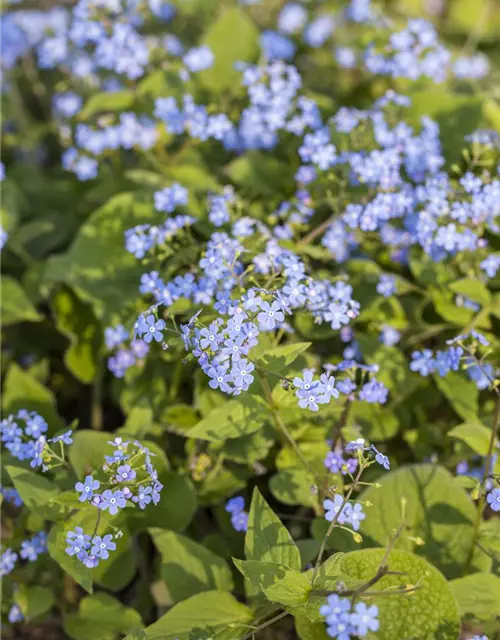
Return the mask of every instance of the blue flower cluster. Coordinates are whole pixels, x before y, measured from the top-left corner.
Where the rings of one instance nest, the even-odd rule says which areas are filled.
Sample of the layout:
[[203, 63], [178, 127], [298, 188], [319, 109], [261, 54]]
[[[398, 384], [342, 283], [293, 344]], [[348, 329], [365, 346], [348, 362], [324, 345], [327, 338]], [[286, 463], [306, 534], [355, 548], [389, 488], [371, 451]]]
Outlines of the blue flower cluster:
[[332, 594], [328, 596], [326, 604], [321, 606], [320, 613], [326, 620], [327, 627], [326, 631], [329, 636], [338, 640], [350, 640], [352, 636], [364, 637], [370, 632], [376, 632], [379, 628], [379, 621], [378, 619], [379, 611], [376, 605], [367, 606], [364, 602], [359, 602], [353, 605], [349, 598], [343, 598], [336, 594]]
[[366, 517], [361, 504], [357, 503], [344, 502], [344, 498], [340, 494], [336, 494], [333, 499], [325, 499], [323, 502], [323, 506], [325, 510], [325, 518], [328, 522], [332, 522], [336, 517], [336, 522], [341, 526], [346, 525], [350, 525], [354, 531], [358, 531], [361, 523]]
[[23, 501], [20, 496], [17, 490], [13, 487], [6, 487], [0, 486], [0, 492], [4, 499], [14, 507], [19, 507], [23, 506]]
[[[72, 431], [69, 430], [48, 440], [45, 435], [48, 429], [48, 425], [42, 416], [33, 411], [22, 409], [15, 415], [10, 415], [0, 422], [0, 439], [12, 456], [20, 460], [29, 460], [32, 468], [42, 467], [42, 471], [46, 471], [49, 467], [44, 463], [44, 459], [62, 461], [61, 457], [51, 449], [50, 444], [61, 443], [61, 445], [72, 445]], [[50, 468], [58, 465], [53, 463]]]
[[427, 76], [437, 83], [443, 82], [452, 74], [459, 78], [483, 78], [489, 72], [489, 65], [485, 56], [478, 54], [471, 57], [462, 56], [453, 61], [451, 54], [438, 40], [438, 35], [434, 26], [429, 22], [423, 19], [413, 19], [408, 21], [406, 28], [400, 31], [391, 33], [388, 44], [383, 47], [383, 52], [379, 52], [374, 45], [369, 45], [364, 55], [364, 62], [368, 70], [375, 74], [415, 80], [423, 76]]
[[[135, 504], [143, 511], [150, 503], [157, 505], [161, 498], [160, 493], [163, 487], [151, 459], [155, 455], [146, 447], [137, 441], [130, 442], [118, 437], [108, 443], [114, 447], [112, 454], [105, 456], [105, 463], [102, 470], [107, 477], [106, 483], [102, 483], [90, 475], [86, 476], [83, 482], [79, 481], [75, 485], [75, 490], [79, 495], [79, 502], [87, 502], [102, 511], [114, 516], [122, 509]], [[95, 534], [91, 536], [85, 533], [80, 526], [73, 531], [68, 532], [66, 541], [68, 546], [65, 552], [71, 556], [75, 556], [88, 568], [95, 568], [101, 560], [109, 558], [109, 552], [117, 549], [114, 540], [118, 535], [107, 534], [102, 537]]]
[[237, 496], [227, 501], [225, 509], [231, 516], [231, 523], [234, 529], [239, 532], [247, 531], [248, 523], [248, 514], [245, 510], [245, 499], [241, 496]]
[[477, 387], [481, 390], [489, 388], [493, 383], [495, 376], [495, 370], [490, 363], [480, 361], [473, 355], [466, 355], [471, 352], [466, 346], [466, 342], [472, 342], [472, 347], [475, 351], [476, 345], [488, 346], [490, 342], [481, 334], [474, 330], [467, 334], [459, 336], [448, 341], [449, 348], [443, 351], [439, 350], [435, 352], [429, 349], [413, 352], [410, 369], [425, 376], [437, 373], [442, 377], [446, 376], [450, 371], [457, 371], [461, 368], [465, 369], [469, 378], [475, 382]]
[[4, 551], [0, 558], [0, 575], [3, 576], [10, 574], [15, 568], [19, 557], [23, 560], [30, 562], [36, 561], [40, 555], [47, 552], [47, 536], [44, 531], [40, 531], [30, 538], [22, 541], [21, 546], [18, 553], [9, 548]]

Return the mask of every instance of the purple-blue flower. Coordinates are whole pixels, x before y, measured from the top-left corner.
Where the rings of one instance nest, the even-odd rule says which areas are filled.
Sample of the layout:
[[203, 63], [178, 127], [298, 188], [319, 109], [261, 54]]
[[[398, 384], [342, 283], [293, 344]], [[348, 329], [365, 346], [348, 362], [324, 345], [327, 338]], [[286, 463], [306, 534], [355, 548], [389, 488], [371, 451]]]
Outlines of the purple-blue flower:
[[487, 501], [491, 509], [496, 512], [496, 511], [500, 511], [500, 488], [496, 488], [491, 491], [487, 496]]
[[84, 502], [91, 499], [93, 497], [94, 491], [97, 491], [99, 489], [100, 485], [99, 481], [93, 479], [91, 475], [85, 477], [84, 483], [78, 481], [75, 485], [75, 490], [81, 494], [79, 497], [80, 502]]
[[99, 536], [95, 536], [92, 540], [92, 545], [90, 553], [102, 559], [109, 559], [109, 551], [114, 551], [116, 548], [116, 544], [113, 540], [113, 536], [110, 534], [108, 534], [103, 537]]
[[123, 465], [118, 467], [116, 477], [117, 482], [128, 482], [134, 480], [136, 477], [136, 471], [132, 469], [130, 465]]
[[153, 490], [151, 486], [145, 487], [139, 487], [137, 490], [137, 495], [132, 498], [133, 502], [137, 503], [141, 509], [145, 509], [148, 504], [152, 501], [152, 492]]
[[110, 515], [116, 515], [121, 508], [125, 508], [126, 504], [126, 500], [123, 491], [119, 490], [114, 491], [106, 490], [100, 497], [98, 507], [103, 510], [109, 510]]

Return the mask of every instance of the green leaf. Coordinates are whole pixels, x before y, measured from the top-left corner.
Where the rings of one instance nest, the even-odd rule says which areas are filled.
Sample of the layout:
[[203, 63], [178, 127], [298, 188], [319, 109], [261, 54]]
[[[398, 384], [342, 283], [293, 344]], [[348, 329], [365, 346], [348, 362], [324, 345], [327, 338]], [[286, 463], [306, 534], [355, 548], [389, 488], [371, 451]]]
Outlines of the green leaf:
[[491, 433], [491, 429], [481, 424], [472, 422], [471, 424], [467, 422], [457, 426], [447, 433], [448, 436], [463, 441], [476, 453], [481, 456], [486, 456], [488, 450]]
[[100, 331], [90, 307], [84, 304], [68, 289], [59, 291], [52, 299], [52, 308], [54, 313], [55, 323], [58, 330], [69, 339], [70, 343], [64, 355], [64, 362], [71, 373], [84, 383], [91, 383], [96, 374], [98, 365], [98, 354], [101, 341], [100, 336]]
[[277, 185], [279, 185], [280, 192], [291, 192], [293, 188], [293, 171], [291, 171], [290, 165], [262, 152], [250, 151], [229, 163], [226, 167], [226, 171], [230, 179], [240, 187], [244, 195], [251, 197], [264, 197], [275, 196]]
[[48, 550], [51, 557], [58, 563], [65, 573], [69, 575], [89, 593], [93, 591], [91, 571], [87, 568], [74, 556], [69, 556], [65, 551], [65, 541], [67, 532], [70, 528], [63, 522], [54, 525], [50, 532], [48, 540]]
[[203, 41], [211, 50], [215, 57], [212, 67], [200, 73], [199, 78], [204, 85], [214, 92], [221, 92], [225, 90], [240, 86], [241, 73], [235, 67], [235, 62], [251, 62], [256, 60], [260, 52], [259, 39], [259, 31], [245, 11], [239, 8], [230, 8], [223, 13], [220, 18], [213, 23], [204, 37]]
[[146, 629], [147, 639], [152, 640], [192, 640], [199, 637], [209, 637], [213, 640], [235, 640], [242, 631], [248, 631], [248, 626], [253, 618], [251, 610], [239, 602], [229, 593], [220, 591], [208, 591], [194, 596], [176, 605], [165, 615]]
[[274, 372], [283, 373], [284, 369], [290, 365], [305, 351], [311, 346], [311, 342], [303, 342], [283, 345], [267, 351], [257, 358], [256, 362], [258, 366]]
[[488, 620], [500, 615], [500, 577], [494, 575], [490, 573], [476, 573], [451, 581], [450, 586], [458, 603], [459, 608], [462, 615], [471, 614], [482, 620]]
[[263, 592], [270, 601], [292, 606], [306, 602], [311, 588], [311, 583], [305, 574], [290, 569], [284, 565], [270, 562], [263, 562], [252, 560], [243, 561], [234, 559], [234, 562], [239, 571], [257, 588]]
[[16, 280], [8, 276], [1, 276], [2, 301], [1, 314], [1, 321], [3, 326], [7, 326], [21, 322], [38, 322], [42, 320], [42, 316], [37, 311], [21, 286]]
[[330, 640], [330, 636], [326, 632], [326, 626], [324, 622], [314, 622], [303, 616], [295, 616], [295, 628], [300, 640]]
[[[460, 630], [460, 618], [457, 605], [451, 589], [443, 575], [434, 567], [425, 560], [411, 553], [400, 550], [394, 550], [390, 553], [387, 563], [390, 570], [404, 572], [405, 576], [384, 576], [373, 588], [379, 591], [404, 585], [419, 585], [420, 589], [408, 596], [374, 596], [371, 601], [379, 607], [380, 632], [372, 636], [389, 640], [400, 640], [404, 638], [417, 638], [421, 640], [457, 640]], [[376, 573], [385, 554], [385, 549], [367, 549], [349, 553], [343, 556], [341, 565], [343, 574], [362, 583], [372, 578]]]
[[137, 286], [144, 268], [140, 261], [124, 249], [124, 232], [131, 227], [143, 223], [154, 223], [160, 218], [154, 211], [152, 198], [131, 193], [121, 193], [111, 198], [105, 205], [93, 212], [81, 227], [71, 247], [65, 254], [52, 256], [47, 262], [45, 278], [48, 283], [62, 282], [73, 288], [82, 299], [92, 304], [96, 315], [106, 323], [113, 323], [119, 311], [137, 299]]
[[149, 529], [154, 543], [161, 555], [161, 562], [160, 572], [174, 604], [202, 591], [218, 590], [223, 591], [231, 591], [234, 587], [230, 568], [222, 558], [201, 545], [182, 535], [174, 532], [157, 529]]
[[2, 404], [4, 414], [12, 414], [21, 409], [26, 409], [29, 411], [35, 411], [44, 417], [48, 424], [49, 429], [49, 433], [53, 433], [60, 429], [65, 425], [57, 413], [55, 397], [51, 391], [18, 365], [13, 363], [9, 367], [6, 374], [3, 387]]
[[106, 92], [94, 94], [87, 101], [79, 113], [79, 120], [86, 121], [95, 115], [102, 112], [119, 112], [128, 110], [134, 105], [134, 95], [132, 91], [128, 90], [110, 93]]
[[28, 509], [34, 513], [48, 517], [47, 510], [43, 508], [59, 494], [59, 489], [47, 478], [39, 473], [33, 472], [21, 467], [11, 466], [7, 466], [6, 470], [25, 505]]
[[108, 594], [100, 592], [92, 596], [81, 599], [78, 613], [67, 615], [64, 621], [64, 631], [74, 640], [114, 640], [118, 634], [122, 635], [143, 624], [140, 614], [133, 609], [125, 606], [116, 599]]
[[28, 586], [22, 583], [15, 593], [14, 599], [24, 616], [25, 620], [30, 621], [48, 612], [54, 604], [55, 599], [51, 589], [47, 587], [37, 586]]
[[[74, 434], [73, 439], [73, 443], [69, 450], [69, 460], [79, 479], [83, 479], [87, 475], [97, 471], [102, 468], [106, 455], [111, 455], [114, 447], [109, 444], [111, 434], [88, 429], [83, 429]], [[164, 452], [156, 443], [146, 440], [141, 440], [142, 444], [150, 449], [155, 455], [153, 465], [160, 475], [168, 469], [168, 462]]]
[[467, 421], [477, 421], [478, 409], [478, 400], [479, 392], [476, 385], [473, 381], [466, 379], [460, 372], [449, 372], [444, 378], [434, 374], [434, 378], [440, 391], [444, 394], [458, 415]]
[[289, 532], [272, 510], [256, 487], [253, 493], [248, 522], [248, 527], [245, 538], [245, 553], [247, 560], [256, 560], [264, 562], [272, 562], [285, 565], [286, 567], [300, 571], [301, 567], [300, 553]]
[[230, 400], [222, 405], [215, 408], [191, 430], [186, 434], [191, 438], [214, 441], [236, 438], [253, 433], [261, 428], [269, 417], [267, 406], [261, 397], [254, 395], [244, 395], [239, 398]]
[[390, 408], [376, 404], [360, 401], [354, 401], [349, 412], [349, 424], [353, 426], [359, 424], [362, 430], [363, 435], [369, 440], [375, 442], [387, 440], [395, 436], [398, 432], [400, 427], [400, 423], [397, 417]]
[[127, 517], [127, 523], [130, 529], [134, 533], [153, 527], [178, 531], [185, 529], [191, 521], [197, 509], [197, 498], [196, 491], [190, 479], [175, 472], [167, 471], [159, 474], [159, 479], [163, 485], [159, 505], [152, 505], [144, 510], [134, 509]]
[[315, 483], [315, 477], [302, 467], [297, 468], [287, 468], [280, 471], [271, 478], [269, 484], [270, 491], [276, 499], [285, 504], [292, 505], [301, 505], [311, 507], [317, 503], [317, 499], [310, 489]]
[[449, 284], [449, 288], [456, 293], [476, 302], [483, 306], [488, 306], [491, 302], [491, 295], [486, 285], [480, 279], [465, 278]]
[[[405, 534], [397, 541], [397, 547], [404, 548], [425, 557], [434, 564], [449, 578], [461, 575], [473, 541], [473, 523], [475, 519], [475, 508], [468, 495], [453, 481], [453, 477], [445, 468], [428, 464], [419, 464], [401, 468], [383, 475], [377, 480], [382, 484], [382, 488], [370, 487], [362, 493], [361, 499], [370, 501], [373, 505], [370, 509], [360, 531], [368, 545], [385, 545], [392, 539], [394, 532], [402, 523], [402, 501], [405, 500]], [[423, 539], [423, 544], [419, 545], [409, 537]]]

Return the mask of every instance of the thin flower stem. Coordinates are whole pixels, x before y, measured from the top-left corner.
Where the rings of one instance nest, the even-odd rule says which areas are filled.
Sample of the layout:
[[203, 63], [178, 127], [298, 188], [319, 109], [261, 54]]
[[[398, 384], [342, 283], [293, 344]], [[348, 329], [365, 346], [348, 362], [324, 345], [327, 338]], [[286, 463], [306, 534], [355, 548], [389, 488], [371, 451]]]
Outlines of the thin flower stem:
[[273, 415], [276, 425], [278, 428], [288, 441], [292, 447], [305, 468], [315, 479], [317, 485], [319, 486], [321, 479], [318, 475], [312, 468], [300, 449], [295, 440], [288, 430], [281, 417], [278, 411], [273, 398], [272, 397], [272, 392], [266, 379], [258, 370], [257, 372], [261, 381], [267, 401]]
[[360, 467], [352, 485], [345, 496], [341, 505], [334, 517], [323, 540], [315, 566], [311, 583], [314, 584], [325, 550], [327, 542], [341, 514], [343, 509], [349, 500], [365, 467], [364, 465]]
[[256, 627], [252, 629], [249, 633], [244, 636], [242, 640], [247, 640], [263, 629], [271, 625], [285, 617], [290, 614], [286, 611], [284, 611]]
[[490, 473], [496, 436], [500, 420], [500, 395], [497, 395], [491, 431], [486, 458], [484, 471], [480, 486], [480, 495], [477, 507], [476, 516], [473, 532], [472, 540], [465, 566], [466, 569], [470, 568], [472, 561], [479, 534], [481, 522], [486, 500], [486, 483]]

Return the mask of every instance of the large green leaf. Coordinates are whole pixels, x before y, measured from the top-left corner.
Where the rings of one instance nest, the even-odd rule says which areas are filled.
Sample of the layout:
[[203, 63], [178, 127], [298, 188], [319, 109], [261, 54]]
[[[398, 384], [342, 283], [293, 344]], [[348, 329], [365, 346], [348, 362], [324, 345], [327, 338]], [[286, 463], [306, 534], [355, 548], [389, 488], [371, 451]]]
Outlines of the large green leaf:
[[114, 640], [118, 635], [122, 636], [134, 628], [143, 626], [140, 614], [133, 609], [125, 606], [116, 599], [108, 594], [100, 592], [92, 596], [88, 596], [82, 599], [77, 613], [67, 615], [64, 621], [64, 631], [74, 640]]
[[[382, 484], [382, 488], [370, 487], [361, 495], [362, 500], [367, 500], [373, 504], [361, 526], [361, 532], [367, 544], [386, 545], [402, 522], [402, 501], [405, 500], [405, 530], [396, 545], [425, 557], [434, 564], [447, 576], [452, 578], [462, 574], [472, 543], [475, 514], [474, 505], [462, 488], [455, 483], [450, 473], [442, 467], [425, 464], [404, 467], [384, 475], [377, 480]], [[415, 538], [421, 538], [424, 544], [416, 544]]]
[[160, 553], [162, 562], [160, 571], [173, 603], [179, 602], [202, 591], [218, 590], [223, 591], [231, 591], [234, 587], [230, 569], [225, 560], [211, 551], [187, 537], [172, 531], [167, 531], [159, 529], [150, 529], [149, 531], [157, 548]]
[[479, 423], [475, 423], [465, 423], [453, 428], [447, 435], [465, 442], [474, 452], [481, 456], [486, 456], [488, 450], [491, 433], [491, 429]]
[[41, 321], [42, 317], [35, 308], [22, 287], [15, 279], [5, 275], [1, 277], [1, 293], [2, 297], [1, 314], [1, 321], [3, 326], [11, 325], [20, 322], [36, 322]]
[[[451, 589], [443, 575], [424, 559], [406, 551], [392, 550], [386, 563], [391, 571], [405, 572], [403, 576], [386, 576], [376, 583], [374, 590], [379, 591], [404, 585], [418, 585], [420, 589], [407, 596], [375, 596], [369, 601], [376, 604], [379, 609], [380, 630], [376, 633], [368, 634], [367, 638], [380, 638], [384, 640], [399, 640], [413, 638], [421, 640], [457, 640], [460, 630], [460, 618], [457, 605]], [[375, 575], [385, 554], [385, 549], [367, 549], [349, 553], [343, 556], [341, 564], [342, 571], [345, 576], [364, 583]]]
[[235, 399], [230, 400], [222, 405], [215, 408], [191, 430], [186, 434], [192, 438], [214, 441], [236, 438], [253, 433], [261, 428], [270, 415], [264, 401], [258, 396], [247, 394]]
[[215, 92], [221, 92], [235, 86], [241, 86], [241, 74], [235, 67], [235, 63], [255, 61], [259, 54], [259, 31], [242, 8], [229, 8], [210, 27], [202, 42], [210, 48], [215, 57], [214, 63], [211, 68], [200, 73], [200, 79], [205, 86]]
[[48, 424], [49, 429], [49, 433], [54, 433], [61, 429], [64, 425], [56, 410], [56, 401], [52, 392], [35, 378], [16, 364], [12, 363], [9, 367], [6, 374], [3, 387], [2, 402], [3, 410], [5, 414], [14, 413], [21, 409], [26, 409], [30, 411], [35, 411], [44, 417]]
[[189, 477], [171, 471], [167, 471], [159, 474], [159, 480], [163, 485], [159, 505], [151, 505], [144, 510], [136, 509], [127, 514], [127, 523], [130, 529], [134, 533], [153, 527], [181, 531], [189, 525], [197, 509], [197, 496], [196, 491]]
[[274, 372], [283, 373], [284, 369], [290, 365], [305, 351], [312, 345], [308, 342], [300, 342], [280, 346], [273, 349], [268, 350], [256, 359], [256, 364], [266, 369]]
[[243, 561], [239, 560], [234, 560], [235, 564], [239, 570], [255, 587], [263, 592], [270, 601], [286, 605], [297, 605], [306, 602], [311, 588], [311, 583], [307, 576], [299, 571], [291, 570], [284, 565], [271, 562], [263, 562], [252, 560]]
[[55, 598], [51, 589], [47, 587], [37, 586], [28, 586], [22, 583], [15, 593], [15, 600], [24, 616], [25, 620], [29, 621], [42, 615], [48, 612], [55, 602]]
[[286, 567], [300, 571], [301, 567], [300, 553], [289, 532], [272, 510], [256, 487], [253, 493], [248, 522], [248, 527], [245, 538], [245, 553], [247, 560], [255, 560], [265, 562], [272, 562], [285, 565]]
[[52, 300], [52, 305], [57, 329], [69, 339], [70, 343], [64, 355], [64, 362], [71, 373], [84, 383], [91, 383], [95, 376], [98, 366], [98, 355], [100, 344], [100, 329], [89, 306], [82, 303], [73, 292], [67, 289], [59, 290]]
[[458, 603], [459, 608], [462, 615], [471, 614], [482, 620], [487, 620], [500, 615], [500, 577], [494, 575], [490, 573], [476, 573], [451, 581], [450, 586]]
[[89, 98], [79, 113], [79, 120], [87, 121], [93, 116], [99, 113], [106, 112], [120, 112], [131, 108], [134, 102], [134, 93], [130, 90], [115, 92], [108, 92], [96, 93]]
[[229, 593], [220, 591], [208, 591], [194, 596], [176, 605], [165, 615], [146, 629], [147, 638], [151, 640], [192, 640], [196, 638], [212, 638], [212, 640], [235, 640], [241, 631], [247, 631], [253, 617], [251, 610], [239, 602]]
[[468, 380], [464, 375], [458, 372], [449, 372], [444, 378], [436, 374], [434, 377], [440, 391], [444, 394], [459, 416], [468, 421], [477, 421], [478, 409], [478, 400], [479, 392], [477, 386], [472, 380]]
[[67, 253], [61, 256], [53, 256], [48, 261], [45, 277], [49, 283], [62, 282], [75, 289], [81, 298], [91, 303], [97, 316], [103, 319], [104, 323], [112, 323], [117, 312], [136, 300], [139, 280], [144, 268], [138, 260], [124, 249], [124, 231], [141, 223], [154, 223], [157, 219], [153, 207], [153, 197], [141, 197], [133, 193], [122, 193], [115, 196], [90, 216], [80, 229], [73, 244]]
[[302, 505], [310, 507], [317, 503], [317, 499], [311, 489], [315, 483], [315, 477], [302, 467], [296, 468], [287, 468], [283, 469], [270, 478], [269, 487], [271, 492], [276, 499], [285, 504], [292, 505]]
[[25, 505], [32, 512], [43, 516], [49, 519], [52, 511], [45, 506], [58, 495], [59, 491], [58, 487], [47, 478], [39, 473], [34, 472], [21, 467], [7, 466], [6, 470]]

